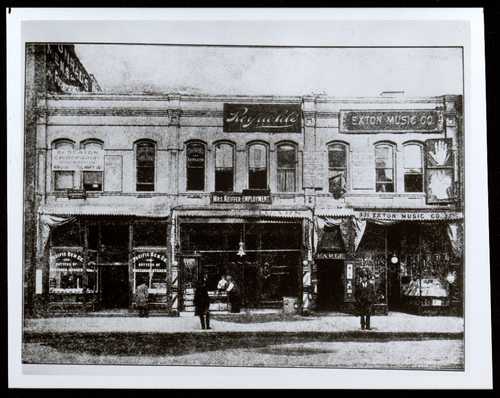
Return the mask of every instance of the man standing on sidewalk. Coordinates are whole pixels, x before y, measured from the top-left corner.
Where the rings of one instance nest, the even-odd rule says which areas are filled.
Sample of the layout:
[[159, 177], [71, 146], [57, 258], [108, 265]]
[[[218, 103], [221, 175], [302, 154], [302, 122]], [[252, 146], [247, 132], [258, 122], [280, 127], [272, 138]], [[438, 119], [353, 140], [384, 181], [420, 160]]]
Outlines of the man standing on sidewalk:
[[372, 306], [375, 300], [375, 293], [373, 283], [369, 280], [366, 272], [361, 275], [360, 280], [357, 286], [355, 294], [358, 309], [360, 317], [361, 329], [364, 330], [370, 330], [370, 318], [372, 310]]
[[202, 329], [211, 329], [210, 324], [210, 316], [209, 312], [210, 302], [207, 285], [208, 275], [204, 274], [198, 283], [196, 287], [194, 299], [195, 311], [195, 315], [198, 315], [200, 319]]
[[147, 283], [143, 282], [136, 288], [136, 304], [139, 310], [139, 316], [142, 317], [148, 317], [148, 297], [149, 295]]

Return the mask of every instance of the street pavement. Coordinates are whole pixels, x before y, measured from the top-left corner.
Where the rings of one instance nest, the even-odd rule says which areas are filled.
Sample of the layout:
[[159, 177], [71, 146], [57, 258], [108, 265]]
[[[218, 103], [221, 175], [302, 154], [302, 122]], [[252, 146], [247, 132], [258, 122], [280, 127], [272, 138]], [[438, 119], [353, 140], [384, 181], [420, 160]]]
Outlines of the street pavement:
[[385, 316], [372, 316], [372, 331], [360, 331], [358, 317], [341, 313], [324, 313], [307, 316], [287, 315], [277, 312], [251, 312], [238, 314], [218, 313], [212, 314], [211, 321], [212, 330], [200, 330], [199, 321], [192, 313], [181, 313], [179, 317], [158, 317], [141, 318], [134, 316], [121, 316], [63, 317], [28, 319], [24, 320], [23, 363], [28, 364], [86, 364], [248, 366], [272, 366], [276, 367], [299, 366], [381, 368], [463, 369], [463, 318], [446, 316], [422, 316], [392, 312]]
[[[200, 331], [199, 319], [191, 313], [182, 313], [177, 317], [157, 317], [141, 318], [133, 316], [121, 317], [64, 317], [24, 319], [24, 333], [62, 333], [67, 332], [90, 333], [111, 333], [115, 332], [126, 333], [186, 333], [199, 332], [203, 333], [228, 332], [346, 332], [360, 331], [359, 318], [348, 314], [338, 313], [324, 313], [310, 316], [286, 315], [274, 312], [264, 313], [249, 312], [237, 314], [211, 314], [211, 331]], [[371, 325], [374, 333], [463, 333], [464, 327], [463, 318], [450, 316], [422, 316], [396, 312], [391, 312], [387, 315], [372, 316]]]

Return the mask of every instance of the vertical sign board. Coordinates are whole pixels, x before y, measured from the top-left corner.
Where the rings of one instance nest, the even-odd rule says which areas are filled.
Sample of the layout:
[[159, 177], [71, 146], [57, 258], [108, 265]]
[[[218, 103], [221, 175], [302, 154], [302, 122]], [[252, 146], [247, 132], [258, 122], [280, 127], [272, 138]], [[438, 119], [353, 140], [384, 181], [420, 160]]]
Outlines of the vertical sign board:
[[352, 302], [356, 299], [354, 298], [355, 290], [355, 270], [358, 265], [359, 267], [360, 261], [347, 260], [343, 262], [345, 267], [344, 272], [345, 277], [344, 281], [345, 283], [344, 290], [344, 302]]
[[104, 158], [104, 162], [105, 176], [104, 180], [105, 186], [105, 191], [112, 192], [117, 192], [122, 191], [122, 155], [105, 155]]
[[38, 294], [42, 294], [43, 290], [43, 272], [41, 269], [37, 269], [36, 271], [35, 284], [35, 293]]
[[275, 133], [301, 133], [302, 129], [302, 113], [300, 104], [246, 104], [224, 103], [223, 112], [223, 132], [252, 132]]
[[431, 204], [448, 203], [454, 200], [454, 156], [452, 148], [452, 138], [444, 138], [442, 139], [429, 139], [425, 141], [425, 161], [426, 165], [425, 182], [427, 203]]

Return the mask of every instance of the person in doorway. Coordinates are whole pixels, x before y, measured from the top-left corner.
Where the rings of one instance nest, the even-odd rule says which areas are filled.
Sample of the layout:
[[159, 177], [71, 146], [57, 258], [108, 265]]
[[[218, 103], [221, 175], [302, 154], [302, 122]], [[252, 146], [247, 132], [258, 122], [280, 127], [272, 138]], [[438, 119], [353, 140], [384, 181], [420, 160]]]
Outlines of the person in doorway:
[[199, 316], [201, 324], [201, 327], [203, 330], [207, 329], [211, 329], [210, 324], [210, 317], [209, 310], [210, 302], [207, 285], [208, 275], [204, 274], [199, 281], [196, 286], [194, 299], [195, 311], [195, 315]]
[[360, 278], [355, 294], [356, 301], [360, 317], [361, 329], [364, 330], [371, 330], [370, 323], [370, 318], [373, 304], [375, 300], [375, 293], [373, 280], [370, 280], [367, 273], [363, 273]]
[[143, 281], [136, 289], [136, 303], [137, 307], [139, 310], [139, 316], [142, 317], [148, 317], [149, 311], [148, 305], [149, 297], [149, 293], [147, 284]]
[[228, 281], [226, 279], [225, 275], [223, 274], [220, 279], [217, 286], [217, 290], [220, 292], [226, 291], [228, 285]]
[[230, 307], [230, 312], [233, 313], [239, 313], [240, 311], [240, 293], [239, 288], [236, 283], [232, 277], [228, 275], [227, 278], [228, 285], [226, 290], [228, 295], [228, 299]]

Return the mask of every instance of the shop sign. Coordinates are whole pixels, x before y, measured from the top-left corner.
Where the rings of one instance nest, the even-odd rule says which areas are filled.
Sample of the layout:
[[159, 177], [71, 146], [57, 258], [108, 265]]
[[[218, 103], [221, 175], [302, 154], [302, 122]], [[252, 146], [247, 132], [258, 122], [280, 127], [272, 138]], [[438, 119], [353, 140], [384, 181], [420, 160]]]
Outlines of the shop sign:
[[232, 203], [261, 204], [272, 204], [271, 194], [263, 194], [255, 195], [239, 193], [219, 193], [215, 192], [211, 194], [211, 203]]
[[133, 264], [135, 269], [143, 269], [148, 271], [151, 270], [162, 269], [166, 268], [168, 262], [167, 258], [164, 254], [155, 252], [144, 252], [135, 255], [132, 259]]
[[52, 170], [55, 171], [102, 171], [104, 162], [104, 150], [52, 150]]
[[380, 133], [390, 132], [394, 133], [403, 132], [439, 132], [443, 131], [443, 113], [435, 110], [382, 110], [362, 111], [344, 110], [340, 112], [340, 133], [363, 133], [367, 132]]
[[82, 268], [84, 260], [83, 256], [78, 252], [64, 251], [55, 253], [51, 258], [52, 260], [52, 266], [51, 268], [67, 270], [77, 270]]
[[346, 258], [346, 254], [345, 253], [327, 252], [323, 252], [321, 253], [317, 253], [315, 257], [316, 259], [321, 260], [328, 259], [339, 260], [343, 260]]
[[225, 103], [223, 111], [223, 132], [258, 132], [281, 133], [301, 133], [302, 117], [301, 106], [297, 104], [239, 104]]
[[453, 220], [462, 219], [463, 217], [461, 213], [453, 212], [436, 211], [426, 212], [419, 211], [397, 212], [373, 211], [355, 211], [355, 217], [359, 219], [387, 221], [425, 221], [448, 220]]

